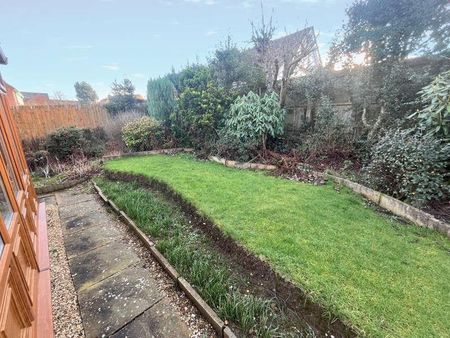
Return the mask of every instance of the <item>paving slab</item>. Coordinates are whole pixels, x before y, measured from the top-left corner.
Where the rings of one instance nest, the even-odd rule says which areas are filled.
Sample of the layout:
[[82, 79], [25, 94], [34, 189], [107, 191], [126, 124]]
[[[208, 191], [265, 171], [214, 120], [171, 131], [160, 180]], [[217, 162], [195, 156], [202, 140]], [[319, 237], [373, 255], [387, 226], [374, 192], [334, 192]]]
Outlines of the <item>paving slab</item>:
[[76, 232], [83, 230], [88, 227], [92, 226], [96, 226], [105, 223], [109, 223], [113, 220], [106, 211], [102, 210], [97, 212], [92, 212], [86, 215], [76, 216], [61, 221], [63, 232], [65, 234]]
[[51, 200], [58, 206], [69, 265], [79, 304], [86, 337], [126, 337], [130, 338], [165, 337], [191, 337], [188, 326], [181, 320], [179, 312], [175, 311], [168, 297], [158, 286], [158, 278], [141, 259], [130, 245], [129, 240], [123, 232], [124, 227], [120, 220], [107, 210], [102, 202], [85, 188], [76, 188], [54, 194], [55, 198]]
[[80, 231], [67, 233], [65, 237], [65, 244], [67, 256], [71, 258], [75, 256], [81, 255], [114, 241], [121, 237], [120, 233], [114, 224], [114, 220], [110, 222], [105, 223], [83, 228]]
[[98, 201], [92, 200], [89, 200], [74, 204], [69, 204], [65, 206], [60, 207], [59, 210], [60, 218], [63, 220], [70, 218], [88, 215], [92, 213], [104, 211], [103, 206], [98, 203]]
[[56, 196], [57, 201], [60, 206], [72, 205], [78, 203], [90, 200], [95, 200], [96, 196], [90, 193], [82, 192], [81, 193], [79, 189], [78, 189], [66, 191], [61, 192], [57, 192], [55, 196]]
[[[145, 268], [137, 267], [130, 267], [106, 279], [92, 287], [79, 293], [80, 309], [87, 338], [88, 337], [97, 337], [108, 336], [121, 329], [128, 323], [160, 301], [165, 297], [160, 293], [156, 287], [156, 281], [150, 276]], [[128, 337], [147, 337], [140, 335]]]
[[83, 290], [124, 269], [129, 266], [139, 262], [139, 257], [125, 245], [119, 241], [120, 242], [113, 242], [101, 247], [97, 248], [86, 253], [69, 259], [69, 263], [73, 279], [74, 285], [76, 290]]
[[185, 326], [179, 324], [179, 317], [171, 311], [171, 307], [167, 298], [164, 298], [135, 319], [128, 325], [124, 327], [118, 332], [111, 336], [113, 338], [149, 337], [168, 338], [190, 337], [189, 332]]

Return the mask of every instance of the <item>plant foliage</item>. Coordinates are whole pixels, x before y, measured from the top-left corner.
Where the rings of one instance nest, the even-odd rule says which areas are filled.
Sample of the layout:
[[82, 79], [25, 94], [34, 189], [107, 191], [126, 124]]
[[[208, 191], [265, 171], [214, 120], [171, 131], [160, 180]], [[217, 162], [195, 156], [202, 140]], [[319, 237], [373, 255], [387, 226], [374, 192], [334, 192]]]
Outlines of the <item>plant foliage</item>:
[[74, 87], [76, 92], [76, 96], [79, 102], [83, 104], [87, 104], [94, 103], [98, 100], [98, 97], [95, 91], [90, 84], [84, 81], [80, 82], [75, 82]]
[[148, 81], [147, 88], [147, 96], [148, 114], [154, 117], [158, 120], [162, 122], [167, 126], [170, 125], [170, 116], [174, 109], [176, 104], [175, 97], [175, 88], [173, 84], [167, 76], [162, 78], [152, 79]]
[[450, 137], [450, 70], [437, 76], [431, 84], [423, 88], [421, 92], [421, 99], [427, 105], [420, 111], [412, 116], [416, 116], [422, 129], [440, 138], [447, 139]]
[[133, 121], [128, 123], [123, 127], [122, 132], [122, 137], [125, 144], [128, 148], [134, 151], [147, 151], [158, 148], [163, 146], [164, 140], [164, 131], [159, 122], [151, 117], [145, 116]]
[[61, 128], [52, 133], [47, 136], [45, 146], [51, 156], [63, 161], [72, 156], [79, 156], [84, 155], [88, 157], [93, 157], [101, 155], [104, 151], [106, 136], [104, 130], [100, 128], [94, 129], [84, 129], [73, 127], [66, 128]]
[[388, 133], [377, 142], [371, 150], [371, 161], [363, 170], [366, 182], [375, 189], [386, 193], [399, 199], [407, 201], [419, 206], [424, 205], [433, 200], [441, 200], [450, 192], [447, 180], [449, 176], [446, 168], [450, 159], [450, 146], [442, 146], [440, 141], [434, 138], [415, 133], [410, 130], [395, 130]]
[[270, 136], [275, 137], [283, 133], [285, 110], [280, 107], [278, 95], [273, 92], [260, 96], [250, 91], [247, 95], [237, 98], [231, 107], [226, 122], [226, 132], [231, 135], [245, 142], [253, 142], [261, 146], [265, 152], [267, 137]]

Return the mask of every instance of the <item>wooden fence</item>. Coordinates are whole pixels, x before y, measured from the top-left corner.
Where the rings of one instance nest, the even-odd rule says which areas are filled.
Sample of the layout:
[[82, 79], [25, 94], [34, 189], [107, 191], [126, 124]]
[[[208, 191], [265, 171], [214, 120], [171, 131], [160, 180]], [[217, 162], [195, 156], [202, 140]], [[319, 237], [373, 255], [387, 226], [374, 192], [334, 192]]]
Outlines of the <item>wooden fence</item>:
[[109, 116], [107, 112], [103, 107], [96, 105], [83, 106], [65, 105], [42, 105], [38, 106], [18, 106], [11, 109], [16, 122], [19, 133], [23, 140], [39, 139], [60, 128], [73, 126], [83, 128], [93, 128], [105, 126], [109, 120]]

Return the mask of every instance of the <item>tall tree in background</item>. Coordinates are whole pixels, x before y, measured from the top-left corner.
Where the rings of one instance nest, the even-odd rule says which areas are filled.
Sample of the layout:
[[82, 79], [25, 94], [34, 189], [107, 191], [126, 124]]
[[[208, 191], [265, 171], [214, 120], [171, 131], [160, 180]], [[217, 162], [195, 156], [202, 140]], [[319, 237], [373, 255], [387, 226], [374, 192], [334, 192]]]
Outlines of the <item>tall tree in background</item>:
[[229, 90], [233, 90], [242, 94], [246, 94], [250, 91], [260, 92], [265, 86], [264, 74], [259, 66], [255, 64], [250, 55], [238, 49], [235, 43], [233, 43], [230, 36], [228, 36], [226, 41], [220, 44], [218, 48], [215, 51], [210, 63], [217, 84]]
[[118, 82], [115, 80], [112, 85], [112, 91], [109, 97], [109, 102], [105, 106], [109, 113], [114, 115], [118, 113], [132, 110], [137, 109], [138, 104], [135, 95], [135, 87], [129, 79], [125, 79], [121, 82]]
[[95, 91], [92, 86], [88, 83], [84, 81], [80, 82], [76, 82], [74, 86], [76, 92], [76, 96], [78, 100], [81, 104], [88, 104], [95, 103], [98, 99], [98, 97]]
[[176, 104], [175, 97], [175, 88], [173, 84], [169, 78], [166, 76], [162, 78], [152, 79], [148, 80], [147, 89], [147, 96], [148, 114], [154, 117], [158, 120], [162, 122], [168, 127], [170, 126], [170, 116], [173, 112]]
[[435, 54], [448, 53], [450, 44], [450, 12], [448, 0], [358, 0], [347, 9], [348, 21], [343, 27], [343, 35], [336, 47], [341, 54], [365, 52], [368, 60], [373, 64], [385, 61], [395, 61], [402, 60], [413, 53], [427, 52]]
[[[351, 67], [354, 55], [363, 53], [366, 64], [372, 66], [365, 71], [366, 87], [372, 89], [366, 90], [366, 94], [359, 98], [362, 103], [361, 121], [368, 131], [368, 138], [372, 140], [385, 122], [397, 118], [401, 118], [407, 108], [414, 100], [415, 93], [406, 98], [403, 90], [398, 90], [405, 81], [403, 61], [413, 54], [419, 55], [430, 54], [437, 56], [450, 56], [450, 11], [447, 0], [357, 0], [347, 9], [348, 21], [343, 27], [343, 31], [334, 43], [330, 54], [332, 63], [345, 60]], [[368, 108], [372, 102], [379, 106], [379, 112], [372, 122], [368, 117]]]

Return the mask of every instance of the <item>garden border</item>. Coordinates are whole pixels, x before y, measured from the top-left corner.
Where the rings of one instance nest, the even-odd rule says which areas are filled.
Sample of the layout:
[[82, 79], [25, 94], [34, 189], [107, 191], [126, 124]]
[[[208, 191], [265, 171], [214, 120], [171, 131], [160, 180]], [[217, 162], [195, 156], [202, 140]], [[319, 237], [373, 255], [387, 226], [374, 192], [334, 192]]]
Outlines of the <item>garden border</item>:
[[140, 239], [156, 260], [162, 267], [170, 277], [178, 285], [212, 326], [220, 338], [236, 338], [235, 334], [232, 331], [220, 318], [215, 312], [202, 298], [195, 290], [177, 271], [159, 251], [155, 246], [154, 242], [144, 233], [126, 213], [118, 208], [115, 203], [110, 200], [105, 196], [100, 188], [93, 181], [94, 188], [102, 200], [112, 208], [118, 215]]
[[385, 209], [419, 226], [429, 228], [440, 232], [450, 238], [450, 225], [421, 210], [395, 198], [352, 181], [341, 177], [326, 173], [323, 173], [324, 177], [329, 178], [337, 183], [342, 184], [349, 188]]
[[314, 301], [301, 287], [294, 284], [286, 278], [273, 270], [268, 263], [253, 254], [226, 234], [207, 217], [203, 215], [189, 202], [181, 195], [164, 182], [143, 175], [112, 171], [105, 169], [104, 173], [107, 178], [114, 181], [135, 182], [141, 186], [161, 193], [170, 201], [178, 205], [187, 216], [213, 243], [219, 250], [235, 264], [237, 270], [245, 268], [250, 274], [253, 284], [265, 290], [266, 297], [275, 297], [296, 313], [300, 313], [304, 321], [323, 332], [333, 331], [338, 336], [353, 337], [357, 336], [357, 329], [339, 318], [334, 316], [319, 303]]
[[71, 188], [88, 180], [92, 177], [90, 176], [86, 176], [88, 177], [83, 177], [66, 181], [64, 182], [47, 185], [40, 187], [35, 188], [36, 192], [38, 195], [42, 195], [52, 193], [57, 191]]
[[[330, 179], [339, 184], [344, 185], [349, 188], [354, 192], [359, 194], [386, 210], [411, 222], [419, 226], [429, 228], [437, 231], [445, 235], [450, 238], [450, 225], [434, 217], [434, 216], [395, 198], [352, 181], [326, 172], [318, 172], [314, 171], [314, 173]], [[210, 156], [209, 159], [213, 161], [229, 167], [245, 169], [274, 170], [278, 169], [278, 167], [273, 165], [267, 165], [256, 163], [241, 163], [214, 156]]]
[[102, 157], [103, 160], [109, 160], [111, 159], [127, 157], [140, 156], [154, 155], [161, 154], [176, 154], [180, 152], [185, 152], [190, 153], [194, 151], [194, 149], [192, 148], [171, 148], [167, 149], [162, 149], [147, 151], [134, 152], [118, 154], [116, 155], [107, 155]]

